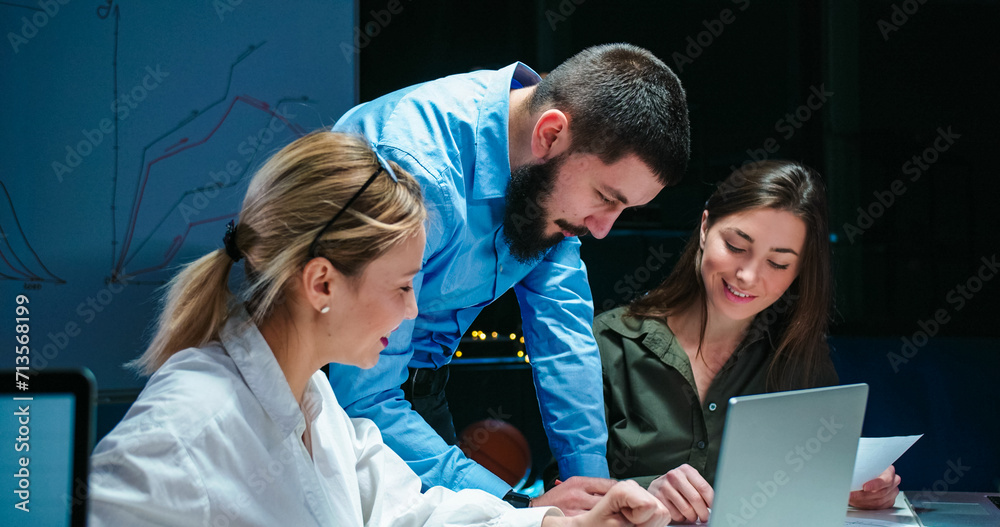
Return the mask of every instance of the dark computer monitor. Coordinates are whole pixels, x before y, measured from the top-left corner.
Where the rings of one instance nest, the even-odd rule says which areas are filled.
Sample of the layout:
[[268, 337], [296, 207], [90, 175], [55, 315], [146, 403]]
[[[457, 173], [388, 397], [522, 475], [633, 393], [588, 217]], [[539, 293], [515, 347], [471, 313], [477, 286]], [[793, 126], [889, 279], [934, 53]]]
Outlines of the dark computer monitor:
[[94, 411], [96, 400], [96, 389], [93, 375], [86, 369], [31, 372], [28, 377], [14, 370], [0, 370], [0, 432], [0, 474], [4, 474], [8, 483], [0, 494], [0, 525], [71, 527], [85, 526], [87, 519], [87, 481], [90, 455], [94, 439]]

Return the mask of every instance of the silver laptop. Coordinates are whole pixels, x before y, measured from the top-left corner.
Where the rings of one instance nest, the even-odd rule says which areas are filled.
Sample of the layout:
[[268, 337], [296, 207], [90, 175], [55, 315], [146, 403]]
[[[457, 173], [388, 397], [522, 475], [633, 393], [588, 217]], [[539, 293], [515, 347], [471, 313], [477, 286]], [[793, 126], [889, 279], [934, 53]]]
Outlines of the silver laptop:
[[709, 527], [807, 525], [814, 527], [842, 527], [845, 521], [851, 480], [866, 405], [868, 384], [850, 385], [731, 398], [729, 402], [715, 484], [715, 497], [709, 521]]
[[1000, 525], [1000, 494], [996, 493], [972, 492], [936, 492], [930, 491], [918, 492], [906, 491], [906, 495], [923, 525], [930, 527], [995, 527]]

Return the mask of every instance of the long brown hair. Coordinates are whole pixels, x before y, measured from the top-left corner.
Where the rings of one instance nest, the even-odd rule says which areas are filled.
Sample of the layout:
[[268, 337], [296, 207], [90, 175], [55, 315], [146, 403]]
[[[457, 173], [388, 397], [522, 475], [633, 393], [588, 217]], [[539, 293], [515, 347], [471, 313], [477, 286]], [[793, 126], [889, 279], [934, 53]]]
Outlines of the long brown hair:
[[[248, 188], [236, 228], [235, 244], [245, 261], [245, 283], [235, 296], [227, 285], [233, 261], [222, 247], [184, 266], [169, 283], [152, 342], [144, 354], [127, 365], [147, 374], [153, 373], [174, 353], [215, 340], [237, 303], [245, 305], [252, 321], [259, 324], [281, 303], [287, 285], [313, 256], [323, 256], [346, 277], [358, 277], [370, 262], [419, 232], [426, 216], [419, 183], [397, 165], [392, 164], [398, 183], [382, 172], [331, 227], [322, 229], [374, 173], [383, 169], [365, 138], [322, 130], [302, 137], [280, 150], [258, 170]], [[322, 236], [313, 255], [308, 251], [316, 236]]]
[[[815, 171], [798, 163], [787, 161], [763, 161], [744, 165], [721, 183], [705, 204], [708, 215], [706, 230], [719, 220], [729, 215], [755, 209], [768, 208], [790, 212], [803, 221], [807, 232], [798, 276], [779, 299], [756, 316], [751, 325], [751, 333], [766, 327], [777, 346], [767, 374], [767, 389], [771, 391], [810, 387], [816, 382], [821, 361], [830, 352], [826, 339], [832, 300], [832, 281], [826, 193], [820, 177]], [[661, 284], [644, 296], [637, 298], [627, 309], [627, 315], [637, 318], [648, 318], [666, 321], [667, 317], [690, 308], [699, 308], [702, 312], [702, 324], [699, 342], [699, 353], [704, 340], [707, 318], [705, 287], [701, 274], [700, 228], [696, 228], [672, 272]]]

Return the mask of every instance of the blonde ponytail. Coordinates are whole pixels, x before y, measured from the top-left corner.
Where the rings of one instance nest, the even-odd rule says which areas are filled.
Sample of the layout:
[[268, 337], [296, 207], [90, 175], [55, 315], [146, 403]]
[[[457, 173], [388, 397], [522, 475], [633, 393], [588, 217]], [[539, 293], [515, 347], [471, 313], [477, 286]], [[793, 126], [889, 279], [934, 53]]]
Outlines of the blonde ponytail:
[[426, 215], [418, 182], [396, 164], [391, 165], [399, 182], [386, 175], [375, 178], [329, 230], [322, 229], [374, 173], [383, 168], [365, 138], [321, 130], [298, 139], [275, 154], [255, 175], [248, 189], [229, 250], [245, 258], [246, 282], [235, 295], [227, 288], [233, 260], [224, 247], [187, 264], [169, 283], [151, 343], [143, 355], [127, 364], [147, 375], [153, 373], [176, 352], [217, 340], [235, 304], [243, 303], [255, 324], [264, 320], [281, 301], [287, 283], [304, 268], [313, 239], [321, 235], [315, 255], [325, 257], [345, 276], [358, 276], [372, 260], [419, 232]]

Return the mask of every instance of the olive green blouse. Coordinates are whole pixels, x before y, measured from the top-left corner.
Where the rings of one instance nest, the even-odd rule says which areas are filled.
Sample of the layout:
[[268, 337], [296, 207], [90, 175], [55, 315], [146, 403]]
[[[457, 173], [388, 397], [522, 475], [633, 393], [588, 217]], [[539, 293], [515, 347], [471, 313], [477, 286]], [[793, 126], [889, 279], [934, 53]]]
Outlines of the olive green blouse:
[[[742, 343], [720, 370], [708, 390], [704, 401], [700, 402], [689, 358], [669, 328], [660, 321], [624, 317], [625, 306], [601, 314], [595, 319], [594, 330], [602, 358], [605, 407], [609, 436], [607, 452], [611, 478], [633, 479], [646, 487], [657, 477], [685, 463], [695, 468], [713, 486], [728, 401], [734, 396], [764, 393], [766, 376], [774, 348], [768, 331], [751, 332], [751, 337]], [[837, 384], [837, 374], [827, 356], [828, 363], [818, 377], [816, 387]]]

